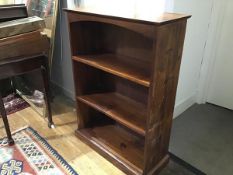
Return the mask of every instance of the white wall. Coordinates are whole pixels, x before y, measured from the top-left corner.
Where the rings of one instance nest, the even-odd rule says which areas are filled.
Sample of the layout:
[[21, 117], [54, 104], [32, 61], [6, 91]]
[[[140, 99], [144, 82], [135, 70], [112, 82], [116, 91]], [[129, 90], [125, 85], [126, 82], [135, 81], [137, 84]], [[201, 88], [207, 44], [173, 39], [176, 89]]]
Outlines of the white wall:
[[220, 0], [222, 1], [217, 0], [213, 0], [214, 2], [213, 10], [211, 18], [210, 28], [208, 32], [208, 37], [205, 49], [205, 53], [203, 57], [203, 61], [200, 76], [200, 77], [197, 100], [198, 103], [205, 103], [207, 100], [208, 93], [209, 91], [209, 87], [210, 81], [212, 74], [216, 58], [216, 54], [219, 46], [218, 44], [221, 37], [223, 21], [224, 21], [227, 6], [228, 0]]
[[[87, 8], [85, 9], [90, 9], [95, 12], [98, 12], [103, 14], [105, 13], [109, 15], [118, 16], [124, 16], [130, 17], [141, 16], [145, 16], [148, 18], [152, 17], [153, 18], [156, 14], [160, 14], [166, 10], [171, 11], [173, 8], [173, 1], [175, 0], [142, 0], [119, 0], [115, 1], [103, 0], [97, 0], [99, 1], [93, 0], [80, 0], [79, 6]], [[75, 4], [73, 0], [68, 0], [67, 3], [68, 8], [73, 8]]]
[[55, 45], [56, 45], [54, 54], [52, 69], [51, 81], [62, 89], [65, 95], [75, 100], [74, 89], [71, 59], [70, 47], [69, 40], [68, 42], [69, 37], [66, 18], [63, 11], [61, 10], [67, 6], [66, 1], [67, 0], [59, 0], [59, 13], [57, 25], [56, 38]]
[[174, 0], [174, 12], [189, 14], [193, 16], [188, 20], [186, 37], [180, 73], [180, 75], [177, 93], [175, 113], [174, 116], [177, 116], [185, 110], [194, 103], [196, 102], [196, 98], [197, 94], [199, 81], [200, 77], [200, 72], [205, 48], [205, 44], [207, 40], [209, 25], [213, 3], [213, 0]]
[[[180, 74], [177, 96], [176, 101], [175, 116], [181, 113], [185, 110], [190, 106], [196, 102], [196, 98], [200, 72], [206, 39], [207, 39], [209, 21], [211, 14], [212, 4], [213, 0], [166, 0], [165, 7], [166, 11], [173, 11], [179, 13], [183, 13], [192, 15], [192, 17], [188, 22], [187, 31], [184, 50], [183, 57]], [[58, 85], [64, 89], [65, 94], [71, 97], [74, 97], [73, 88], [73, 81], [71, 68], [70, 53], [69, 45], [68, 40], [68, 34], [66, 25], [66, 21], [63, 13], [60, 26], [62, 34], [61, 38], [62, 46], [62, 57], [57, 56], [54, 65], [56, 65], [53, 71], [53, 81]], [[149, 2], [150, 1], [142, 1], [144, 2]]]

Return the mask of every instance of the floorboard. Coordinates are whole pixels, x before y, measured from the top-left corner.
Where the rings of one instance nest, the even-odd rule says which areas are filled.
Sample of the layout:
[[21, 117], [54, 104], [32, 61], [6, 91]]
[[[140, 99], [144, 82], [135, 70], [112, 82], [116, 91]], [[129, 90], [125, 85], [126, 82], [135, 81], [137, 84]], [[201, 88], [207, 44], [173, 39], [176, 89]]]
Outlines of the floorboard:
[[[180, 116], [174, 120], [172, 131], [170, 151], [183, 160], [207, 174], [214, 175], [232, 175], [233, 169], [232, 163], [233, 159], [232, 149], [233, 145], [232, 132], [233, 134], [233, 111], [227, 110], [223, 108], [207, 104], [205, 105], [194, 105]], [[45, 138], [52, 147], [56, 149], [71, 166], [81, 175], [124, 175], [124, 173], [117, 168], [80, 140], [73, 134], [77, 126], [76, 115], [73, 107], [69, 103], [69, 102], [61, 97], [56, 97], [53, 107], [54, 121], [56, 125], [56, 129], [49, 129], [47, 126], [47, 122], [31, 108], [26, 109], [9, 116], [9, 121], [12, 132], [28, 125], [35, 129], [41, 136]], [[170, 163], [170, 168], [164, 170], [161, 174], [180, 174], [181, 171]], [[6, 136], [2, 120], [0, 120], [0, 137]], [[174, 169], [176, 171], [171, 171], [170, 169]]]
[[[125, 174], [93, 150], [88, 146], [79, 140], [74, 134], [74, 132], [77, 126], [76, 119], [76, 115], [74, 109], [70, 105], [64, 104], [67, 101], [58, 96], [53, 105], [54, 121], [56, 125], [56, 129], [49, 129], [47, 126], [47, 122], [43, 118], [30, 108], [25, 109], [9, 116], [9, 121], [12, 132], [24, 127], [28, 125], [35, 129], [41, 136], [45, 138], [52, 147], [57, 150], [70, 165], [81, 175], [123, 175]], [[5, 136], [5, 132], [2, 120], [0, 118], [0, 137]], [[57, 102], [64, 102], [62, 103], [56, 103]]]

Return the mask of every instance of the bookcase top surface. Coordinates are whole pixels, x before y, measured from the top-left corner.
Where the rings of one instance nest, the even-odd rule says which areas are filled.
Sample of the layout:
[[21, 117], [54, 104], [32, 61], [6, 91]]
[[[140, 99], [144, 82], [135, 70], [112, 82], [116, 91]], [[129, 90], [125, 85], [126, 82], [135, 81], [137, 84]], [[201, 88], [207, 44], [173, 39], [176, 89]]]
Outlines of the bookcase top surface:
[[137, 22], [146, 23], [151, 23], [157, 25], [167, 24], [168, 23], [182, 19], [189, 18], [192, 16], [190, 15], [181, 14], [173, 13], [166, 13], [166, 12], [159, 14], [153, 15], [149, 15], [151, 16], [145, 15], [127, 14], [121, 14], [120, 10], [119, 12], [120, 13], [116, 15], [116, 13], [108, 11], [103, 11], [93, 8], [65, 8], [64, 10], [68, 12], [73, 12], [73, 13], [90, 15], [106, 17], [107, 18], [112, 18], [126, 20]]

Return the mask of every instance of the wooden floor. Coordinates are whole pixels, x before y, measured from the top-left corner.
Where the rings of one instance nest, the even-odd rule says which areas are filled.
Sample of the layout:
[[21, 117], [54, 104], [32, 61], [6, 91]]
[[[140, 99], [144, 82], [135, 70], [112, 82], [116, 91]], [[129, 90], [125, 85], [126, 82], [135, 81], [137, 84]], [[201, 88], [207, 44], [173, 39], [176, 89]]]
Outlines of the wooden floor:
[[[55, 129], [49, 129], [47, 126], [47, 122], [43, 118], [30, 108], [25, 109], [12, 115], [8, 116], [10, 125], [12, 132], [24, 127], [28, 125], [35, 129], [41, 136], [45, 138], [52, 147], [57, 150], [70, 165], [76, 170], [79, 175], [123, 175], [124, 173], [118, 169], [113, 165], [93, 150], [88, 146], [83, 143], [76, 137], [75, 138], [74, 132], [77, 126], [76, 121], [76, 114], [73, 108], [62, 98], [58, 97], [53, 105], [54, 120], [56, 127]], [[5, 132], [3, 124], [0, 118], [0, 137], [5, 136]]]

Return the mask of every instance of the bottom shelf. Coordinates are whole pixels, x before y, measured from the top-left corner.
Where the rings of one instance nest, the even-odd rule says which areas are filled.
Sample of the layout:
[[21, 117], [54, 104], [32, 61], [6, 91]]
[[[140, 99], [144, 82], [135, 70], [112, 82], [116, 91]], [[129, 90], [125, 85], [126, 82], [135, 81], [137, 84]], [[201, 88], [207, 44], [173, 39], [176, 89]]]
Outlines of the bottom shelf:
[[143, 165], [144, 149], [144, 139], [131, 133], [122, 127], [118, 125], [114, 124], [107, 124], [109, 125], [96, 126], [91, 128], [81, 129], [76, 131], [76, 135], [88, 144], [94, 149], [102, 155], [110, 160], [114, 164], [121, 167], [123, 171], [127, 172], [127, 174], [142, 174]]

